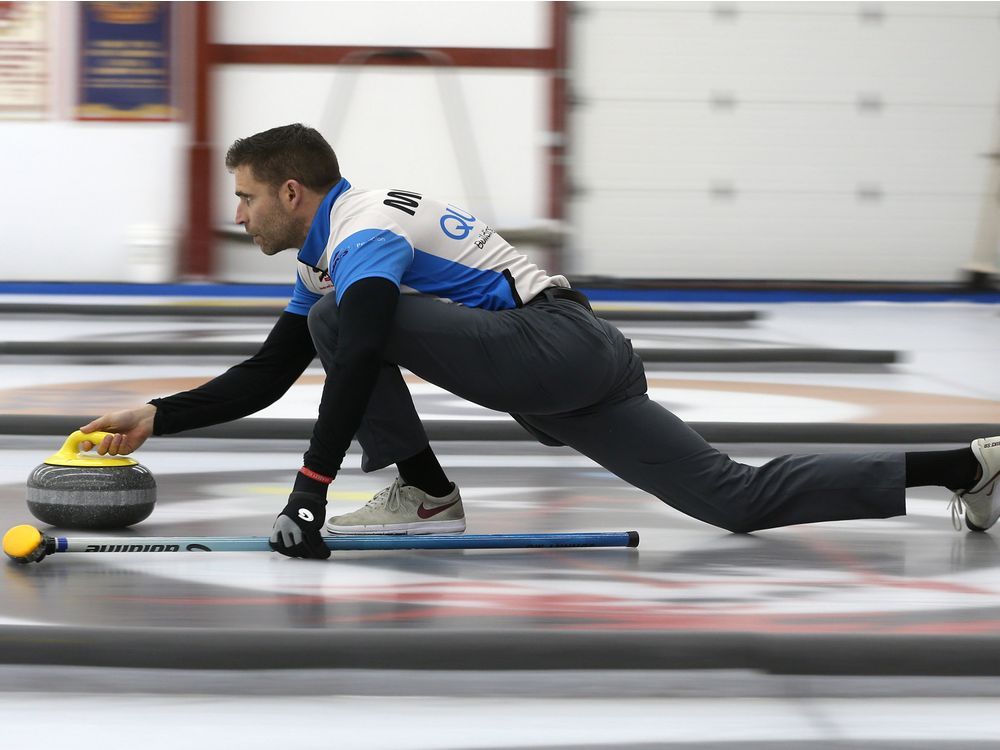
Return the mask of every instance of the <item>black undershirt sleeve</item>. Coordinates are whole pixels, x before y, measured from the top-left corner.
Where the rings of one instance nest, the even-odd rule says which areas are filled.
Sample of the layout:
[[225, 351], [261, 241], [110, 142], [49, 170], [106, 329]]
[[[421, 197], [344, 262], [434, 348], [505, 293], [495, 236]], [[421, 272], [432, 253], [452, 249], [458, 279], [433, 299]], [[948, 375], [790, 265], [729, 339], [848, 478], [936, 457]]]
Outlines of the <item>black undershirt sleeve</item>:
[[340, 302], [338, 310], [338, 340], [332, 366], [328, 368], [318, 415], [309, 447], [304, 456], [304, 465], [311, 470], [332, 478], [339, 470], [344, 457], [360, 424], [383, 364], [383, 351], [390, 332], [400, 292], [392, 281], [377, 277], [359, 279], [347, 289]]
[[306, 317], [283, 311], [259, 351], [253, 357], [231, 368], [221, 375], [195, 389], [150, 401], [157, 409], [154, 421], [154, 435], [165, 435], [235, 420], [263, 409], [276, 401], [291, 387], [316, 355], [309, 332]]

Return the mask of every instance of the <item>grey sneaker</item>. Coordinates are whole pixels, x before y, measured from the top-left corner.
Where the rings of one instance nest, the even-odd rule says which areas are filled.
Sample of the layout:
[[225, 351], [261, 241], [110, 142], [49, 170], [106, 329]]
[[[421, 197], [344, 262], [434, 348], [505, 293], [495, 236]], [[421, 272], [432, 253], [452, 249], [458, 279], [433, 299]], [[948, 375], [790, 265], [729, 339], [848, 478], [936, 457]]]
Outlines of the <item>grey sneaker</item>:
[[982, 468], [982, 477], [971, 489], [955, 493], [950, 502], [953, 524], [957, 530], [961, 530], [960, 518], [963, 509], [967, 528], [973, 531], [985, 531], [994, 525], [1000, 517], [1000, 493], [995, 493], [998, 477], [1000, 477], [1000, 436], [978, 439], [972, 442], [971, 447]]
[[398, 476], [393, 484], [377, 493], [365, 506], [353, 512], [333, 517], [328, 520], [326, 528], [331, 534], [384, 534], [413, 535], [437, 533], [461, 533], [466, 527], [463, 506], [457, 485], [445, 497], [432, 497], [416, 487], [402, 484]]

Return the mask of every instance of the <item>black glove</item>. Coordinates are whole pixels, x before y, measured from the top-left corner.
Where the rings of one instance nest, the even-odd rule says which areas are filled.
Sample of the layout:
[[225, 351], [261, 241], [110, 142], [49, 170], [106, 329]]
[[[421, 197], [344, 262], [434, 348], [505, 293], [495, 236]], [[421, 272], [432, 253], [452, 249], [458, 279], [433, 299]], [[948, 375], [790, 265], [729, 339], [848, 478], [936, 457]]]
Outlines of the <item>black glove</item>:
[[275, 551], [290, 557], [320, 559], [328, 559], [331, 553], [322, 538], [320, 531], [325, 521], [326, 501], [320, 496], [304, 492], [292, 492], [285, 507], [275, 520], [269, 542], [270, 547]]

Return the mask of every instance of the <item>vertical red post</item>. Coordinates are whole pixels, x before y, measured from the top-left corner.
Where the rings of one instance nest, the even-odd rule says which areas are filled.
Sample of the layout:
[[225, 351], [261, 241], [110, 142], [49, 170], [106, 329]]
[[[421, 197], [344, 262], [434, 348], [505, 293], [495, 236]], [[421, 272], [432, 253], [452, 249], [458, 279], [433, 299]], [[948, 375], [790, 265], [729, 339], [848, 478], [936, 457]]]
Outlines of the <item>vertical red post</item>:
[[192, 137], [189, 149], [189, 168], [187, 184], [188, 230], [181, 253], [180, 274], [183, 279], [210, 279], [213, 269], [213, 246], [211, 194], [211, 167], [212, 163], [210, 75], [212, 66], [211, 38], [212, 18], [211, 1], [194, 2], [194, 39], [191, 107], [192, 111]]
[[[550, 120], [548, 217], [558, 220], [565, 219], [567, 191], [567, 174], [566, 169], [567, 149], [568, 71], [568, 46], [570, 2], [557, 1], [551, 3], [551, 47], [554, 62], [550, 82]], [[553, 249], [553, 262], [558, 269], [562, 266], [562, 247], [561, 243]]]

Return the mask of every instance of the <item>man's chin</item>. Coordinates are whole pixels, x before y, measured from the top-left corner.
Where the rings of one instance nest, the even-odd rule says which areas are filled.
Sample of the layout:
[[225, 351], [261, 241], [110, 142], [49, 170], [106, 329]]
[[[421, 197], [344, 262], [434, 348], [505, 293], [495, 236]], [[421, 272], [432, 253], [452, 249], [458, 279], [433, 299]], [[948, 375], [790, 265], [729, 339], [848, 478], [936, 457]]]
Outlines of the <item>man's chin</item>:
[[252, 239], [252, 244], [258, 246], [262, 254], [269, 256], [273, 255], [280, 251], [274, 247], [266, 244], [260, 236], [254, 236]]
[[289, 249], [297, 249], [296, 245], [285, 242], [280, 242], [277, 244], [272, 244], [268, 242], [260, 235], [252, 235], [252, 244], [258, 246], [263, 255], [270, 256], [275, 255]]

